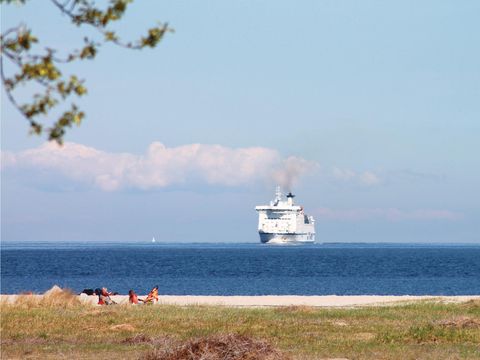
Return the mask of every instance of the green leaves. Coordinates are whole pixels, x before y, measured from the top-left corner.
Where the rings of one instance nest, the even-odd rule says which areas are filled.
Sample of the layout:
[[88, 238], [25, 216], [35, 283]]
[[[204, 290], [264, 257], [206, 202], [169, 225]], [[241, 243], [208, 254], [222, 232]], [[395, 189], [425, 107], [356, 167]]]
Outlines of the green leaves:
[[23, 105], [21, 109], [27, 119], [30, 119], [40, 114], [47, 114], [49, 110], [50, 110], [59, 102], [51, 96], [48, 91], [45, 95], [35, 94], [34, 99], [36, 100], [32, 103]]
[[81, 96], [87, 93], [87, 89], [83, 85], [83, 81], [79, 81], [77, 77], [75, 76], [71, 76], [69, 81], [68, 82], [64, 81], [59, 81], [56, 85], [56, 90], [62, 97], [64, 99], [68, 96], [73, 92], [77, 94], [79, 96]]
[[67, 127], [71, 127], [73, 124], [80, 125], [80, 124], [85, 116], [84, 112], [78, 110], [78, 108], [73, 104], [70, 111], [64, 112], [56, 122], [49, 132], [49, 141], [55, 141], [60, 144], [64, 143], [63, 142], [63, 138], [65, 134]]
[[141, 46], [144, 47], [146, 46], [154, 48], [162, 38], [167, 31], [171, 31], [168, 27], [167, 23], [166, 25], [160, 27], [152, 28], [148, 30], [148, 36], [144, 38], [141, 39]]
[[[54, 56], [55, 51], [47, 48], [43, 54], [33, 53], [32, 44], [39, 41], [31, 34], [31, 30], [19, 27], [2, 35], [1, 49], [2, 79], [8, 96], [12, 103], [30, 123], [30, 133], [39, 135], [47, 131], [49, 140], [53, 140], [62, 143], [66, 128], [74, 124], [80, 124], [85, 115], [82, 111], [79, 111], [76, 105], [72, 104], [72, 110], [64, 112], [52, 127], [46, 127], [41, 123], [40, 118], [46, 118], [52, 109], [72, 95], [81, 96], [88, 93], [83, 81], [79, 80], [77, 76], [64, 77], [58, 67], [64, 62]], [[14, 92], [20, 84], [29, 85], [33, 88], [38, 89], [30, 101], [22, 105], [18, 105]], [[17, 72], [8, 77], [4, 74], [3, 63], [6, 58], [17, 67]], [[68, 62], [73, 59], [81, 58], [80, 53], [69, 54]], [[94, 53], [90, 48], [94, 45], [88, 44], [90, 58]]]
[[[16, 38], [4, 38], [4, 34], [2, 34], [2, 49], [8, 50], [19, 53], [25, 50], [29, 51], [33, 43], [37, 43], [38, 39], [35, 36], [31, 35], [31, 31], [20, 26], [17, 30], [17, 34]], [[13, 32], [14, 29], [6, 32]]]
[[[85, 38], [83, 47], [70, 51], [65, 58], [56, 57], [56, 50], [47, 47], [42, 51], [38, 49], [39, 40], [31, 34], [31, 30], [21, 26], [4, 31], [1, 36], [0, 60], [2, 81], [9, 100], [28, 121], [30, 125], [30, 133], [40, 135], [46, 132], [49, 140], [54, 140], [61, 144], [67, 129], [74, 124], [79, 125], [85, 117], [85, 113], [72, 103], [69, 110], [63, 112], [51, 127], [47, 127], [41, 122], [40, 117], [47, 118], [53, 108], [62, 104], [74, 95], [79, 97], [88, 93], [83, 80], [79, 80], [76, 75], [64, 76], [60, 70], [63, 64], [79, 60], [93, 60], [104, 43], [111, 42], [126, 48], [139, 50], [145, 47], [154, 48], [161, 40], [166, 32], [174, 32], [167, 24], [149, 29], [146, 36], [134, 41], [123, 42], [116, 33], [108, 28], [110, 23], [121, 20], [124, 15], [131, 0], [110, 0], [107, 8], [103, 10], [97, 7], [93, 0], [50, 0], [63, 14], [69, 17], [74, 25], [79, 26], [86, 25], [94, 27], [101, 36], [100, 40], [96, 41]], [[19, 105], [15, 92], [20, 84], [37, 89], [31, 100], [23, 105]], [[4, 61], [9, 61], [17, 70], [10, 74], [4, 72]], [[1, 3], [8, 3], [24, 4], [26, 0], [0, 0]]]
[[[72, 20], [76, 25], [89, 24], [101, 28], [105, 28], [110, 22], [120, 20], [126, 11], [128, 3], [132, 2], [129, 0], [110, 0], [111, 5], [107, 9], [103, 11], [95, 7], [94, 1], [79, 0], [81, 1], [76, 1], [77, 8], [72, 11], [67, 11], [67, 14], [71, 16]], [[65, 6], [58, 4], [56, 5], [59, 6], [66, 10]]]
[[56, 80], [61, 76], [61, 72], [59, 70], [55, 65], [52, 60], [51, 56], [47, 56], [43, 58], [37, 63], [34, 59], [32, 62], [27, 62], [23, 64], [21, 68], [22, 72], [16, 77], [17, 81], [20, 81], [36, 79], [50, 81]]
[[87, 58], [88, 59], [93, 59], [95, 56], [97, 52], [97, 50], [95, 46], [90, 44], [90, 45], [85, 46], [81, 51], [80, 54], [80, 58], [83, 59]]
[[113, 41], [118, 40], [118, 38], [113, 31], [107, 31], [103, 34], [105, 34], [105, 41]]

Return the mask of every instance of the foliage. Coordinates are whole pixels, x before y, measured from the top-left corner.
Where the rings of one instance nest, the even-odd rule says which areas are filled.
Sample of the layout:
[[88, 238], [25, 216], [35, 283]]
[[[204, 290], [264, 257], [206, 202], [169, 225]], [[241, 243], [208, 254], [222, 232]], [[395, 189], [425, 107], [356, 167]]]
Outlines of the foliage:
[[[46, 133], [49, 139], [62, 143], [66, 130], [74, 124], [79, 125], [85, 117], [85, 113], [79, 109], [75, 103], [65, 104], [74, 96], [80, 97], [88, 93], [84, 81], [79, 79], [76, 75], [67, 76], [62, 73], [62, 65], [78, 61], [91, 60], [96, 57], [102, 45], [106, 43], [111, 43], [128, 49], [137, 50], [156, 47], [166, 33], [173, 30], [166, 24], [161, 24], [148, 30], [146, 35], [135, 41], [124, 42], [110, 27], [112, 23], [119, 21], [125, 14], [128, 5], [133, 0], [110, 0], [104, 10], [97, 6], [94, 0], [49, 0], [60, 12], [68, 17], [73, 25], [93, 27], [98, 34], [98, 39], [92, 39], [85, 37], [82, 47], [72, 50], [64, 57], [57, 56], [58, 50], [47, 47], [42, 51], [36, 50], [39, 40], [28, 27], [21, 25], [7, 30], [2, 33], [0, 38], [1, 44], [0, 54], [1, 78], [9, 100], [29, 122], [31, 132], [38, 135]], [[28, 102], [20, 104], [16, 92], [20, 85], [29, 85], [36, 92]], [[45, 121], [41, 119], [49, 114], [52, 109], [62, 104], [67, 107], [59, 116], [52, 126], [46, 127]], [[17, 71], [12, 74], [6, 74], [5, 61], [10, 62]], [[28, 0], [0, 0], [1, 5], [12, 3], [23, 4]]]

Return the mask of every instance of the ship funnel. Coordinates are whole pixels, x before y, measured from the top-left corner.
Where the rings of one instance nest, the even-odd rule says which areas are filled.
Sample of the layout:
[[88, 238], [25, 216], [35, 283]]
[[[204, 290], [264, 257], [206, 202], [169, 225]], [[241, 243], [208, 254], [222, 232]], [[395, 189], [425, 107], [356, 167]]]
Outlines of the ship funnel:
[[293, 198], [296, 196], [294, 195], [290, 192], [289, 192], [286, 197], [287, 197], [287, 199], [288, 205], [292, 206], [293, 204]]

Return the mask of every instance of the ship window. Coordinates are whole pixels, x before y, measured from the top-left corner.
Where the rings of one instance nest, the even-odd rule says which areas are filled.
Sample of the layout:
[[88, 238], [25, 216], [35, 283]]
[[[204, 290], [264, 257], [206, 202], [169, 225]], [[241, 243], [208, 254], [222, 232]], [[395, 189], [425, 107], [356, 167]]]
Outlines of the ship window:
[[304, 222], [305, 224], [309, 224], [310, 223], [307, 215], [304, 215]]

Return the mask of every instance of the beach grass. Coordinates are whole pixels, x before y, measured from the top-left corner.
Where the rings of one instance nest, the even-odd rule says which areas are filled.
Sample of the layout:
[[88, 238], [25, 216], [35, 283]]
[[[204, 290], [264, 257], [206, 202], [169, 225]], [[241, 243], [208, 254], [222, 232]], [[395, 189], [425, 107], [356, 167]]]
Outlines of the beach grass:
[[183, 343], [209, 337], [230, 334], [235, 337], [242, 337], [267, 344], [288, 358], [297, 359], [343, 358], [352, 359], [480, 359], [480, 301], [452, 304], [430, 301], [420, 301], [405, 305], [393, 305], [373, 307], [339, 308], [288, 307], [268, 308], [238, 308], [215, 306], [130, 306], [124, 305], [100, 307], [82, 304], [67, 296], [60, 306], [53, 298], [42, 301], [24, 297], [15, 304], [1, 303], [1, 358], [77, 358], [82, 359], [107, 357], [141, 359], [155, 359], [156, 354], [168, 347], [179, 347]]

